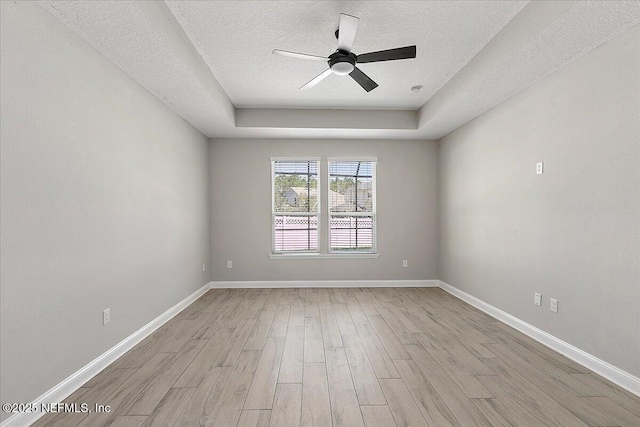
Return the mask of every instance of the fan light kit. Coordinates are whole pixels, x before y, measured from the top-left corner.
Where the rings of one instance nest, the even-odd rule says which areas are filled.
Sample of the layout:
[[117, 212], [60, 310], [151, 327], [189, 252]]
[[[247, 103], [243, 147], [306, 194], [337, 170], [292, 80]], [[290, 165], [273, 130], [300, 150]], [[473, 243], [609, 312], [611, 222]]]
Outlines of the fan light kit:
[[356, 66], [359, 63], [367, 63], [406, 59], [412, 59], [416, 57], [416, 45], [356, 55], [351, 51], [360, 18], [345, 14], [341, 14], [339, 28], [335, 33], [338, 43], [338, 47], [336, 51], [327, 57], [299, 53], [274, 49], [273, 54], [289, 57], [327, 62], [330, 67], [301, 87], [302, 90], [311, 88], [331, 74], [335, 74], [340, 76], [349, 75], [368, 93], [379, 85], [371, 79]]

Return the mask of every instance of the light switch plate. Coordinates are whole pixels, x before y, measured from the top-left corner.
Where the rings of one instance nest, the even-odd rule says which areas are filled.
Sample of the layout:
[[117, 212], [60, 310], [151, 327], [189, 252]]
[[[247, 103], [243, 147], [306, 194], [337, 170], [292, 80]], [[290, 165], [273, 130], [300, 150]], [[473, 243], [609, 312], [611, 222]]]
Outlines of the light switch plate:
[[542, 295], [538, 293], [534, 293], [534, 303], [535, 305], [541, 307]]
[[555, 299], [551, 298], [550, 301], [550, 310], [555, 313], [558, 313], [558, 301]]

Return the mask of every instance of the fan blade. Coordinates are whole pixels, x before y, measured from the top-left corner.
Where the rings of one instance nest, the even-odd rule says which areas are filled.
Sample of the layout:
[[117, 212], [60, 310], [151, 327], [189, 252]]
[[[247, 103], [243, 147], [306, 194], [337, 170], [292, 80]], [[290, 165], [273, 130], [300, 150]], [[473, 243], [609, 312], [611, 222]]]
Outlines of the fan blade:
[[411, 59], [416, 57], [416, 45], [399, 48], [386, 50], [362, 54], [357, 56], [357, 63], [366, 63], [386, 61], [406, 59]]
[[375, 82], [364, 73], [360, 69], [356, 67], [349, 75], [368, 92], [369, 92], [379, 86], [376, 82]]
[[302, 59], [307, 59], [327, 62], [329, 58], [319, 56], [299, 53], [287, 51], [277, 49], [273, 49], [272, 53], [277, 55]]
[[314, 86], [332, 73], [331, 69], [327, 69], [307, 83], [298, 89], [303, 90], [308, 89], [314, 87]]
[[350, 15], [344, 14], [340, 14], [340, 20], [338, 36], [338, 49], [344, 51], [351, 52], [359, 22], [359, 18]]

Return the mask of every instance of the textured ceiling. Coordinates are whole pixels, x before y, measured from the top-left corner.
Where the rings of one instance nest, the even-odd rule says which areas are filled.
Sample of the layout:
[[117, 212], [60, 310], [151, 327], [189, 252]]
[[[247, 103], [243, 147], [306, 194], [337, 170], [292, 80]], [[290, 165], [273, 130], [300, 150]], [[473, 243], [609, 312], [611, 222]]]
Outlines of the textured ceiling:
[[[208, 137], [417, 138], [439, 138], [640, 22], [640, 1], [613, 1], [603, 2], [567, 1], [522, 2], [510, 1], [382, 1], [166, 1], [40, 1], [40, 5]], [[361, 17], [353, 52], [358, 53], [417, 44], [417, 59], [367, 64], [360, 67], [381, 85], [367, 95], [350, 77], [331, 76], [314, 88], [303, 92], [296, 89], [326, 68], [324, 64], [271, 55], [271, 50], [276, 48], [326, 56], [336, 49], [335, 31], [341, 11]], [[409, 87], [422, 84], [424, 90], [411, 95]], [[399, 112], [365, 111], [375, 109]]]
[[[603, 1], [583, 2], [539, 2], [533, 3], [498, 36], [475, 58], [436, 95], [423, 108], [422, 125], [429, 124], [430, 131], [435, 138], [440, 138], [461, 125], [487, 111], [487, 107], [495, 106], [631, 27], [640, 21], [640, 2], [607, 2]], [[525, 26], [536, 26], [525, 32]], [[433, 115], [426, 113], [431, 108]], [[485, 101], [480, 104], [476, 100]], [[539, 22], [533, 22], [537, 17]]]
[[[182, 53], [173, 48], [166, 37], [159, 31], [158, 16], [150, 16], [148, 12], [138, 7], [144, 2], [126, 1], [40, 1], [39, 4], [49, 11], [82, 38], [176, 112], [205, 134], [210, 135], [215, 129], [226, 126], [220, 114], [220, 101], [210, 96], [181, 56]], [[217, 115], [212, 115], [211, 111], [218, 111]]]
[[[411, 109], [418, 109], [452, 76], [461, 68], [514, 16], [525, 6], [526, 2], [427, 2], [411, 1], [400, 4], [396, 1], [304, 2], [276, 1], [253, 2], [231, 1], [201, 2], [167, 1], [168, 5], [204, 58], [236, 107]], [[311, 90], [301, 91], [297, 89], [327, 68], [327, 63], [280, 57], [270, 53], [274, 48], [326, 56], [336, 51], [337, 43], [334, 33], [338, 26], [340, 12], [361, 18], [352, 51], [357, 54], [417, 44], [417, 59], [366, 64], [359, 67], [380, 85], [368, 94], [352, 78], [332, 75]], [[413, 85], [422, 85], [423, 89], [416, 95], [409, 92]]]

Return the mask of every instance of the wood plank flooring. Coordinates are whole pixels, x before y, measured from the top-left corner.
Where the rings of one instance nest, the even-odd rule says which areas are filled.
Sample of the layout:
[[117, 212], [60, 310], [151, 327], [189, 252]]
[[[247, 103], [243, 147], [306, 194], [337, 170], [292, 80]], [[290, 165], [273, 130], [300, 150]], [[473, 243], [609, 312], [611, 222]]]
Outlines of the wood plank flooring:
[[333, 289], [224, 289], [210, 291], [71, 395], [65, 402], [111, 405], [111, 412], [99, 414], [63, 413], [44, 415], [34, 426], [246, 426], [365, 427], [530, 426], [640, 426], [640, 398], [437, 288], [381, 288]]

